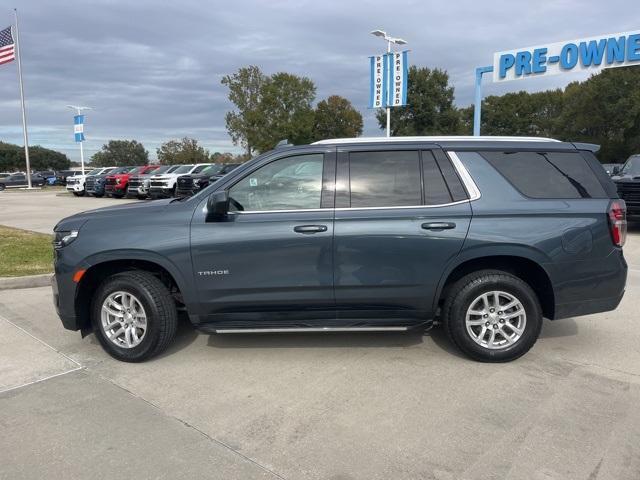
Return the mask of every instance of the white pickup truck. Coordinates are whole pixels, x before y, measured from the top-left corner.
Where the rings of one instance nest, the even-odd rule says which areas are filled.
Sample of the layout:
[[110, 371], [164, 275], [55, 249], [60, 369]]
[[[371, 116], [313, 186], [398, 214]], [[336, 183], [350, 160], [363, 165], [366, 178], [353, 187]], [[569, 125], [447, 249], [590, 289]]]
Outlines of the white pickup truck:
[[67, 177], [66, 182], [66, 187], [67, 191], [72, 192], [76, 196], [85, 196], [85, 185], [87, 177], [93, 175], [98, 175], [107, 174], [116, 168], [114, 167], [100, 167], [87, 172], [83, 175], [76, 175]]
[[208, 166], [213, 165], [210, 163], [202, 163], [198, 164], [193, 164], [183, 165], [169, 173], [163, 173], [151, 176], [150, 179], [149, 196], [153, 199], [155, 198], [175, 196], [177, 182], [177, 178], [183, 175], [198, 173]]

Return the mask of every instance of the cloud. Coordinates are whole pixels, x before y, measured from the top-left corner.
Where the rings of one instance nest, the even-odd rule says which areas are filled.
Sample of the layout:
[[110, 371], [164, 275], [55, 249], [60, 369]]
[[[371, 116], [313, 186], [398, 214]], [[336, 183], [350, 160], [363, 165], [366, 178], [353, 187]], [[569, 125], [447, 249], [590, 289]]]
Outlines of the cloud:
[[[368, 56], [385, 49], [383, 42], [367, 33], [374, 28], [382, 28], [409, 41], [411, 64], [447, 69], [456, 90], [456, 104], [469, 105], [473, 98], [474, 67], [491, 63], [493, 51], [637, 28], [640, 6], [625, 0], [597, 1], [440, 1], [283, 1], [194, 1], [171, 2], [144, 0], [57, 1], [31, 0], [20, 3], [23, 62], [31, 143], [63, 150], [76, 160], [79, 154], [72, 140], [71, 112], [64, 106], [71, 103], [93, 106], [86, 121], [86, 149], [90, 155], [110, 138], [136, 138], [153, 154], [161, 142], [186, 135], [197, 137], [210, 150], [229, 151], [234, 149], [224, 127], [224, 113], [231, 108], [219, 79], [240, 67], [256, 63], [267, 73], [285, 71], [310, 77], [317, 85], [318, 100], [335, 93], [349, 98], [365, 117], [365, 135], [381, 134], [372, 111], [367, 110]], [[14, 63], [0, 66], [0, 140], [22, 143], [19, 96]], [[560, 87], [585, 77], [576, 74], [495, 85], [485, 82], [485, 95], [523, 89], [531, 91]], [[0, 29], [13, 20], [11, 10], [0, 10]]]

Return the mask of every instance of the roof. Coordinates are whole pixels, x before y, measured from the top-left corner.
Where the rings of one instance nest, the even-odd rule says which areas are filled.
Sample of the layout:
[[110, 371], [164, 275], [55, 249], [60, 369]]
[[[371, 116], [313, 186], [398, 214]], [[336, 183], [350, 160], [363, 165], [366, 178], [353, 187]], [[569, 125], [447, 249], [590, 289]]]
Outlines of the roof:
[[346, 144], [369, 143], [406, 142], [427, 142], [431, 143], [446, 142], [536, 142], [560, 142], [559, 140], [542, 137], [493, 136], [397, 136], [395, 137], [360, 137], [348, 138], [328, 139], [315, 142], [312, 144]]

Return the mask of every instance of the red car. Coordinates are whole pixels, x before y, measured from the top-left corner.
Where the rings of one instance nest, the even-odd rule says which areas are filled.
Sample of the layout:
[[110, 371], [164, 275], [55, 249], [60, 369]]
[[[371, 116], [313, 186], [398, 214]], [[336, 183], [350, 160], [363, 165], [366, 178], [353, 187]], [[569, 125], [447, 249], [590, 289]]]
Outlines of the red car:
[[107, 176], [105, 183], [105, 195], [116, 198], [122, 198], [126, 195], [129, 179], [135, 175], [143, 175], [151, 173], [160, 167], [160, 165], [148, 165], [146, 166], [132, 167], [131, 169], [123, 173], [116, 174]]

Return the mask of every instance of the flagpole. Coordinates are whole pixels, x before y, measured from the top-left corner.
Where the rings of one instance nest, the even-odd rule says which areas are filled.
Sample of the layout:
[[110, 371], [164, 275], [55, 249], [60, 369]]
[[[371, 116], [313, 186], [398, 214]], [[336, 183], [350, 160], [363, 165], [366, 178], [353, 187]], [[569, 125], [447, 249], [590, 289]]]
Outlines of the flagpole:
[[23, 82], [21, 63], [21, 46], [19, 37], [19, 33], [17, 9], [14, 8], [16, 38], [15, 42], [16, 46], [16, 53], [18, 70], [19, 84], [21, 100], [22, 118], [24, 143], [26, 166], [26, 173], [28, 188], [32, 188], [28, 140], [27, 124], [25, 104]]

